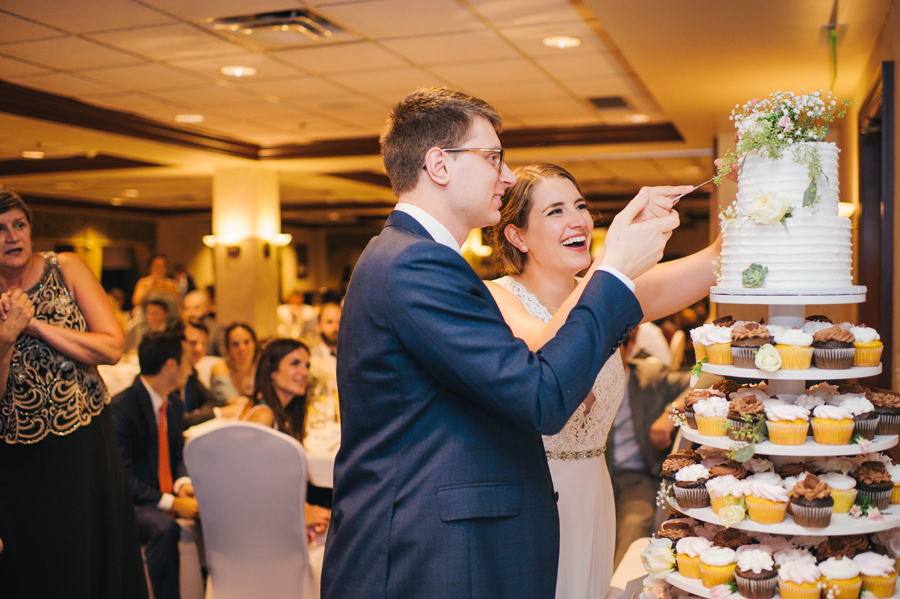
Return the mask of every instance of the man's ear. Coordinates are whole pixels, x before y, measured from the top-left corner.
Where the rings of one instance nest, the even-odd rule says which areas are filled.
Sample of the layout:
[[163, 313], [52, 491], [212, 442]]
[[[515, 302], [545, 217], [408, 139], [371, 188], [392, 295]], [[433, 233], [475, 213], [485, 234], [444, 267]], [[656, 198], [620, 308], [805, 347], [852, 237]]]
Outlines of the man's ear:
[[447, 185], [450, 180], [450, 173], [448, 167], [447, 154], [436, 147], [432, 147], [426, 152], [424, 164], [424, 169], [431, 180], [438, 185]]

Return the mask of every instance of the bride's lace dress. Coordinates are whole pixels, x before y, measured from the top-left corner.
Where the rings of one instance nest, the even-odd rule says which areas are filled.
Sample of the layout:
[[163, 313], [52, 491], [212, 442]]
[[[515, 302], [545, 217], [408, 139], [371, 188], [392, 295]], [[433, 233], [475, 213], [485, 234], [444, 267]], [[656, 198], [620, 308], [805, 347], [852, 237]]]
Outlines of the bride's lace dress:
[[[615, 539], [615, 509], [612, 487], [604, 455], [607, 436], [624, 394], [626, 380], [623, 364], [618, 352], [607, 360], [593, 384], [592, 396], [579, 406], [559, 434], [543, 437], [555, 489], [559, 494], [560, 538], [560, 558], [556, 597], [560, 599], [604, 599], [610, 586]], [[516, 296], [531, 315], [548, 323], [553, 315], [525, 287], [510, 277], [504, 277], [494, 281]]]

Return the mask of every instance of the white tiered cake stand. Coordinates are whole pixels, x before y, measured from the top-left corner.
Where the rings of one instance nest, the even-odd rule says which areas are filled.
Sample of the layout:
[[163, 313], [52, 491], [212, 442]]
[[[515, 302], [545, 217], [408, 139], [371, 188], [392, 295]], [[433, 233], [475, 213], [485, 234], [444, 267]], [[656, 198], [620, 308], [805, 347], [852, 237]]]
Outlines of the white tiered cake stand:
[[[752, 305], [765, 304], [769, 305], [769, 323], [788, 327], [802, 327], [805, 320], [805, 306], [810, 305], [829, 305], [861, 303], [865, 301], [865, 287], [853, 287], [850, 293], [825, 295], [773, 295], [754, 290], [726, 291], [712, 287], [710, 300], [717, 303]], [[882, 366], [836, 370], [812, 368], [804, 370], [780, 370], [772, 374], [761, 370], [704, 364], [701, 370], [717, 375], [749, 379], [768, 379], [770, 395], [785, 394], [800, 395], [805, 389], [805, 382], [863, 378], [881, 374]], [[781, 524], [763, 525], [746, 519], [732, 526], [742, 530], [789, 536], [840, 536], [872, 533], [900, 526], [900, 504], [882, 512], [884, 520], [875, 522], [862, 518], [853, 518], [847, 514], [833, 514], [830, 526], [823, 528], [811, 528], [797, 525], [789, 514]], [[831, 456], [854, 455], [864, 453], [857, 444], [834, 446], [817, 444], [810, 437], [804, 444], [795, 446], [776, 445], [766, 441], [755, 445], [755, 454], [777, 456]], [[725, 449], [742, 443], [725, 437], [704, 436], [686, 426], [681, 427], [683, 437], [695, 443]], [[672, 585], [697, 596], [711, 598], [710, 590], [703, 586], [699, 579], [689, 579], [675, 572], [665, 579]], [[709, 507], [697, 509], [681, 509], [676, 507], [687, 516], [706, 522], [721, 524], [721, 520]], [[884, 451], [898, 444], [898, 435], [879, 435], [874, 438], [868, 451]], [[900, 590], [893, 598], [900, 599]]]

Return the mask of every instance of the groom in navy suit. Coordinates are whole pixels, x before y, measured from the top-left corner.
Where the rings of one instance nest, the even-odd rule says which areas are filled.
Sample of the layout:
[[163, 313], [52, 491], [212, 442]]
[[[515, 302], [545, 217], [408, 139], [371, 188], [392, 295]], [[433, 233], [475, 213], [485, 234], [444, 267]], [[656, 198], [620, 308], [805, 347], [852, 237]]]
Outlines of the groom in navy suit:
[[[555, 337], [534, 354], [512, 334], [486, 287], [459, 253], [471, 229], [498, 223], [502, 194], [516, 179], [504, 162], [498, 135], [502, 120], [486, 102], [445, 88], [426, 88], [409, 95], [393, 109], [381, 141], [385, 166], [399, 201], [381, 234], [371, 241], [356, 265], [344, 304], [338, 342], [338, 385], [341, 391], [342, 443], [335, 465], [334, 508], [327, 541], [322, 582], [322, 599], [553, 598], [555, 590], [559, 539], [558, 513], [541, 435], [557, 433], [588, 394], [597, 372], [643, 315], [630, 282], [658, 261], [678, 218], [667, 202], [643, 192], [612, 222], [603, 256], [588, 271], [582, 296]], [[685, 188], [671, 188], [673, 197]]]

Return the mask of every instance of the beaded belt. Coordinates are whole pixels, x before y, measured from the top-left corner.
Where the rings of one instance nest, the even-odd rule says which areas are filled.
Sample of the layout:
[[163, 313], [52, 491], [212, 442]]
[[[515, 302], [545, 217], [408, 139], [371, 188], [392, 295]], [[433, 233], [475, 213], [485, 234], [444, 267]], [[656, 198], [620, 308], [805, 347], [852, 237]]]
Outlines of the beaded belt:
[[545, 451], [548, 460], [572, 460], [585, 459], [600, 456], [604, 454], [606, 450], [606, 446], [590, 450], [574, 451]]

